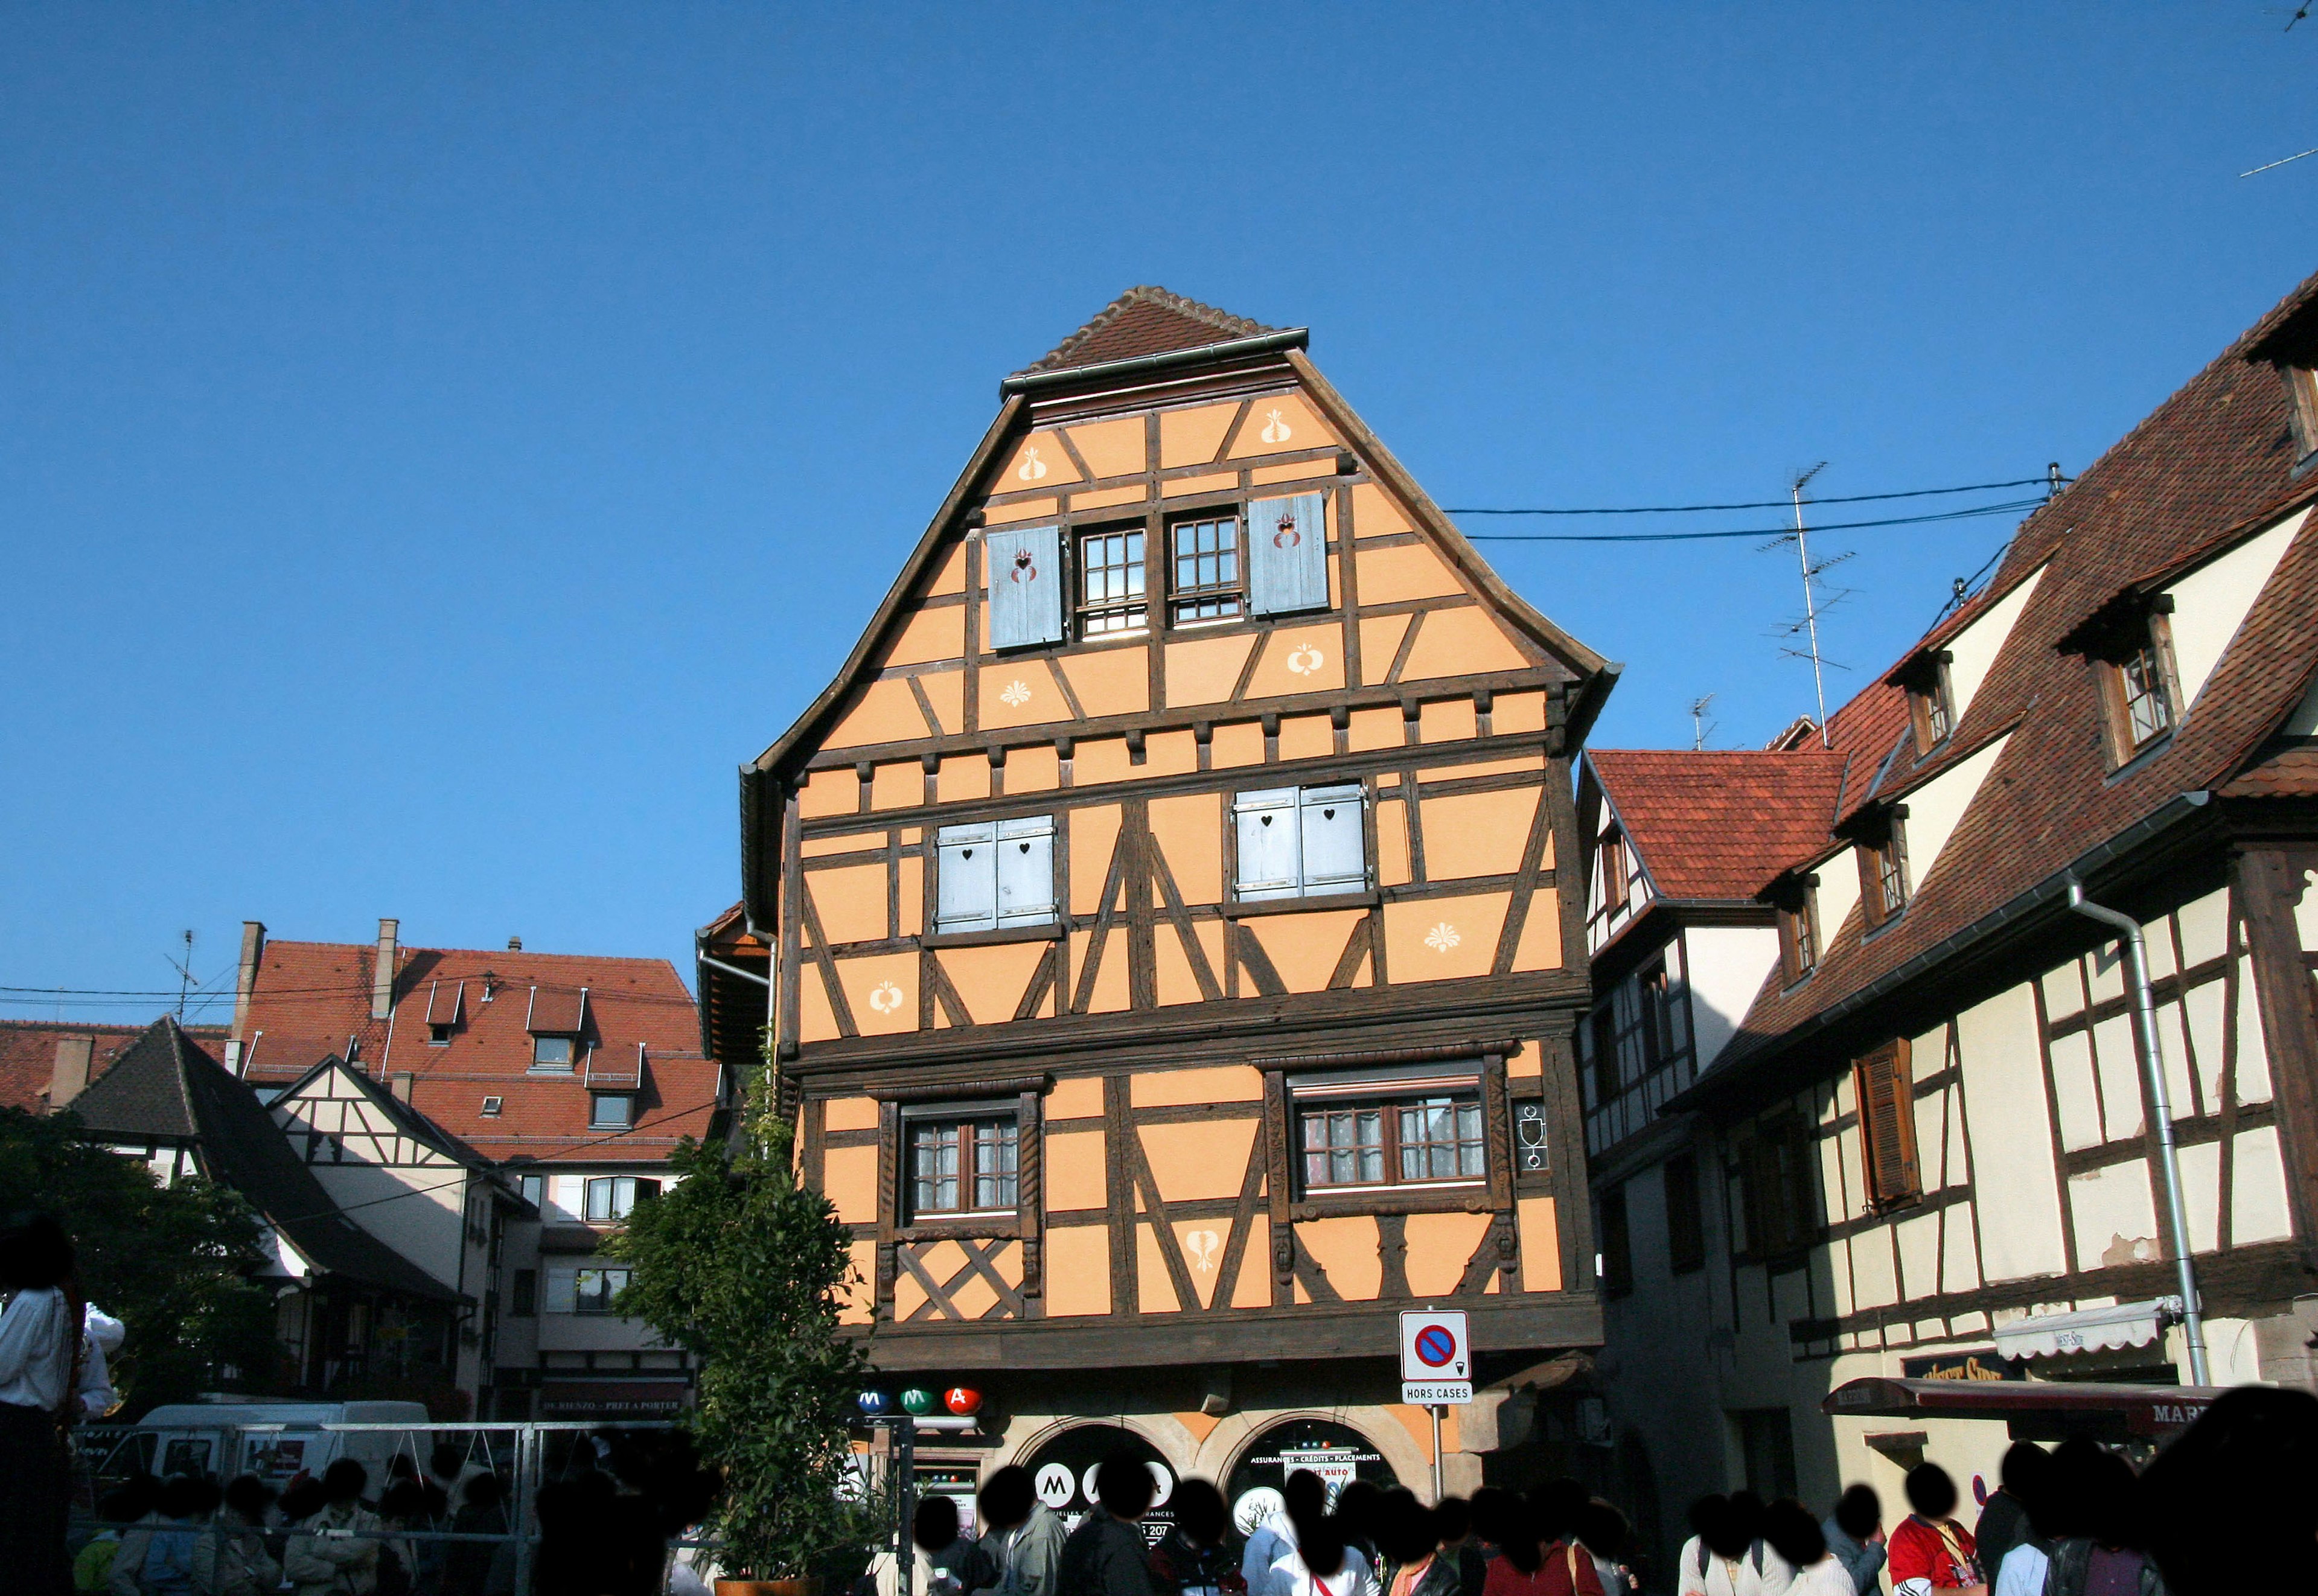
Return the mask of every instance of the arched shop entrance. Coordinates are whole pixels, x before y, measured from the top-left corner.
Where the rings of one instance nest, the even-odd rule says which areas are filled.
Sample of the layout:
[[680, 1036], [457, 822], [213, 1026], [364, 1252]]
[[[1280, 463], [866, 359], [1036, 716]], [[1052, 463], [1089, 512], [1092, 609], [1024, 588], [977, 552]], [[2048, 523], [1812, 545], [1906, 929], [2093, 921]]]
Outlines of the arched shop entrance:
[[1087, 1424], [1068, 1430], [1040, 1445], [1024, 1462], [1040, 1500], [1074, 1528], [1096, 1506], [1095, 1471], [1102, 1460], [1120, 1450], [1142, 1461], [1154, 1476], [1155, 1489], [1151, 1511], [1139, 1521], [1147, 1541], [1155, 1545], [1173, 1522], [1174, 1472], [1161, 1452], [1142, 1436], [1116, 1425]]
[[1299, 1468], [1313, 1471], [1328, 1485], [1331, 1502], [1342, 1487], [1357, 1477], [1387, 1488], [1401, 1484], [1396, 1471], [1368, 1438], [1348, 1425], [1328, 1420], [1298, 1419], [1272, 1425], [1255, 1436], [1235, 1461], [1226, 1481], [1226, 1494], [1236, 1527], [1244, 1536], [1284, 1505], [1280, 1493], [1288, 1475]]

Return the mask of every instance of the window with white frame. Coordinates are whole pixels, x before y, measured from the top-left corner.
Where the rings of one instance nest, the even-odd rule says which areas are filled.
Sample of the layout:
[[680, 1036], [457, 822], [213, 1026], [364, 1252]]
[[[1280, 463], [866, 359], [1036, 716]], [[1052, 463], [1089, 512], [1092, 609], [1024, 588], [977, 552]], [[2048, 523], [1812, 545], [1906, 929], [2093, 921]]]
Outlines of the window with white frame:
[[592, 1095], [590, 1128], [604, 1130], [624, 1130], [630, 1128], [633, 1121], [633, 1095], [626, 1093], [597, 1093]]
[[615, 1223], [627, 1219], [639, 1197], [657, 1195], [661, 1185], [658, 1179], [623, 1176], [589, 1178], [585, 1183], [585, 1218], [591, 1223]]
[[1056, 912], [1054, 855], [1055, 822], [1051, 814], [947, 827], [938, 832], [936, 932], [947, 934], [1053, 924]]
[[546, 1291], [543, 1308], [546, 1314], [610, 1314], [619, 1295], [631, 1282], [631, 1270], [625, 1268], [583, 1267], [551, 1269], [545, 1271]]
[[1238, 794], [1234, 800], [1235, 840], [1236, 848], [1235, 894], [1240, 901], [1259, 901], [1361, 891], [1369, 886], [1362, 785], [1356, 782], [1305, 787], [1271, 789]]

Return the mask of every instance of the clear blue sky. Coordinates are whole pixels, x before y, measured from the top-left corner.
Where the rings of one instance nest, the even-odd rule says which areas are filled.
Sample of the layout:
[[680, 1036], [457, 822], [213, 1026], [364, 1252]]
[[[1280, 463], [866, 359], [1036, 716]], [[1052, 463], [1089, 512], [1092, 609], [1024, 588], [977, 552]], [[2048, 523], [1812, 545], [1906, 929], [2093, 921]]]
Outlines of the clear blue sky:
[[[2235, 0], [2190, 7], [1401, 7], [10, 6], [0, 16], [0, 525], [10, 603], [0, 642], [0, 985], [155, 989], [186, 926], [203, 976], [226, 970], [244, 917], [288, 937], [362, 940], [390, 913], [415, 943], [670, 955], [689, 976], [689, 932], [737, 896], [735, 771], [826, 682], [989, 419], [997, 385], [1128, 285], [1151, 281], [1270, 323], [1309, 326], [1315, 358], [1444, 505], [1593, 505], [1765, 498], [1818, 459], [1828, 495], [2077, 471], [2318, 263], [2318, 157], [2241, 182], [2240, 170], [2318, 143], [2311, 86], [2318, 23]], [[1743, 542], [1584, 550], [1492, 546], [1510, 582], [1626, 670], [1597, 743], [1686, 743], [1690, 699], [1713, 692], [1719, 745], [1754, 744], [1810, 704], [1809, 678], [1766, 634], [1797, 606], [1791, 565]], [[1837, 695], [1889, 659], [2004, 538], [2004, 521], [1838, 534], [1853, 597], [1828, 626]]]

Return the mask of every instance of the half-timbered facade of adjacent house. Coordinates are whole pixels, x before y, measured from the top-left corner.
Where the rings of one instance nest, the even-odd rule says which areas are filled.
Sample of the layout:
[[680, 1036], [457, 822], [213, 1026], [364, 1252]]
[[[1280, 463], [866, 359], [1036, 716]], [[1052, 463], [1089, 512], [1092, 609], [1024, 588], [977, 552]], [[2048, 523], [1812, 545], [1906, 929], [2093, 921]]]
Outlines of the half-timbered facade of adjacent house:
[[1001, 1443], [983, 1463], [1052, 1456], [1096, 1417], [1135, 1433], [1165, 1466], [1246, 1481], [1319, 1436], [1428, 1489], [1429, 1421], [1397, 1403], [1395, 1310], [1429, 1303], [1469, 1309], [1486, 1395], [1449, 1427], [1450, 1480], [1471, 1484], [1498, 1438], [1503, 1381], [1598, 1336], [1571, 1030], [1586, 994], [1568, 765], [1613, 673], [1502, 584], [1304, 355], [1304, 340], [1152, 290], [1135, 290], [1004, 389], [1004, 406], [835, 682], [743, 776], [744, 904], [702, 937], [709, 1032], [741, 1057], [769, 1009], [780, 1077], [798, 1093], [801, 1165], [853, 1227], [860, 1284], [852, 1314], [895, 1379], [982, 1387]]
[[[1827, 736], [1756, 754], [1591, 754], [1604, 797], [1590, 856], [1597, 902], [1617, 898], [1618, 819], [1631, 811], [1648, 877], [1713, 870], [1733, 759], [1766, 777], [1765, 828], [1788, 833], [1750, 891], [1776, 929], [1736, 1034], [1650, 1115], [1603, 1121], [1594, 1171], [1602, 1208], [1620, 1227], [1606, 1361], [1616, 1438], [1669, 1501], [1737, 1485], [1821, 1500], [1856, 1478], [1896, 1499], [1902, 1470], [1925, 1455], [1992, 1484], [2007, 1423], [1924, 1416], [1903, 1386], [1846, 1387], [1861, 1378], [2190, 1384], [2184, 1308], [2201, 1305], [2210, 1382], [2312, 1383], [2318, 1179], [2318, 532], [2309, 528], [2318, 455], [2318, 279], [2312, 280], [2023, 525], [1990, 581], [1831, 719]], [[2071, 884], [2144, 928], [2155, 1036], [2143, 1036], [2116, 931], [2071, 908]], [[2071, 1412], [2020, 1420], [2048, 1438], [2074, 1424], [2125, 1439], [2114, 1398], [2073, 1383]], [[2197, 1289], [2185, 1296], [2170, 1236], [2159, 1114], [2170, 1121]], [[1596, 973], [1611, 991], [1648, 912], [1596, 942]], [[1999, 1387], [1973, 1398], [2000, 1416], [2012, 1399]], [[2186, 1423], [2188, 1403], [2149, 1421]], [[2143, 1065], [2153, 1041], [2162, 1092]]]

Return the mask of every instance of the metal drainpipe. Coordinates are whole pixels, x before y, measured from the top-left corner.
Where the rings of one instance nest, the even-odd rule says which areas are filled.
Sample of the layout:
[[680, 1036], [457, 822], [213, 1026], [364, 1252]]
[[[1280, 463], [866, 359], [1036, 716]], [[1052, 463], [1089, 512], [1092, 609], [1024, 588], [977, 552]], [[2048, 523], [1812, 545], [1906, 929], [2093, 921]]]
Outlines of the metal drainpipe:
[[2171, 1242], [2176, 1257], [2178, 1287], [2183, 1305], [2183, 1325], [2192, 1383], [2202, 1387], [2210, 1384], [2203, 1322], [2188, 1227], [2180, 1171], [2142, 928], [2133, 917], [2094, 902], [2087, 897], [2081, 882], [2072, 874], [2067, 877], [2068, 899], [2071, 910], [2118, 930], [2126, 951], [2138, 1023], [2138, 1044], [2155, 1119]]

